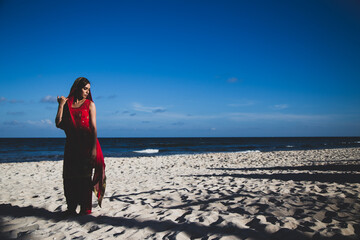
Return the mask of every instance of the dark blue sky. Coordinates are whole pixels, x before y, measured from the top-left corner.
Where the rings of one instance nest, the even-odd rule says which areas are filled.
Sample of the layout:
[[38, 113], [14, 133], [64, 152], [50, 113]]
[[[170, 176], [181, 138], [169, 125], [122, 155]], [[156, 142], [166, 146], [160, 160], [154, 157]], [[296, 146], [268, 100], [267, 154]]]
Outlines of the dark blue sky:
[[360, 1], [354, 1], [194, 1], [36, 1], [2, 0], [0, 7], [0, 137], [41, 137], [64, 136], [62, 132], [53, 126], [57, 105], [54, 100], [56, 95], [67, 95], [73, 81], [80, 76], [86, 76], [90, 81], [98, 115], [99, 137], [229, 136], [360, 136], [360, 14]]

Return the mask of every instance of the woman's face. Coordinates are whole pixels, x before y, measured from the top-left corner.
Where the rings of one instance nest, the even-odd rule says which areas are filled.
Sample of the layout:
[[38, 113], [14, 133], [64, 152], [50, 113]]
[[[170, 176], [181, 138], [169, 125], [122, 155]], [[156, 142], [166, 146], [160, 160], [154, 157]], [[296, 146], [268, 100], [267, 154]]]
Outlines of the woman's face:
[[90, 84], [88, 84], [84, 86], [81, 90], [81, 97], [86, 99], [89, 94], [90, 90]]

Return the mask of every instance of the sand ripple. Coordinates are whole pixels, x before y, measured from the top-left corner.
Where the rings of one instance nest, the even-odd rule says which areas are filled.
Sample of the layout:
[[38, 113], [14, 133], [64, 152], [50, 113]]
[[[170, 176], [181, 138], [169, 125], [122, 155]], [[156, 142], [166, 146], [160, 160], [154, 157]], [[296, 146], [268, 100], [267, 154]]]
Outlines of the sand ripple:
[[0, 217], [1, 239], [112, 239], [257, 239], [358, 239], [360, 235], [360, 148], [344, 149], [272, 152], [228, 153], [132, 158], [106, 158], [108, 183], [102, 209], [97, 207], [94, 199], [94, 212], [89, 216], [77, 216], [70, 218], [63, 218], [61, 212], [66, 210], [61, 178], [62, 162], [10, 163], [1, 164], [0, 177]]

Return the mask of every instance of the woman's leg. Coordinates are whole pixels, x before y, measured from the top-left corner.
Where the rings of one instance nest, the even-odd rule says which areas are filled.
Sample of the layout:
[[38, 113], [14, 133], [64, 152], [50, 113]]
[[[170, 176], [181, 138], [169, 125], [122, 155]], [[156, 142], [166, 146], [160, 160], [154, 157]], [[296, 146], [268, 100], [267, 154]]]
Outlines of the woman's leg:
[[82, 187], [81, 186], [80, 199], [80, 205], [81, 207], [80, 214], [86, 215], [91, 213], [92, 207], [92, 184], [91, 177], [86, 177], [88, 178], [81, 178], [80, 184]]
[[67, 206], [69, 214], [76, 214], [77, 200], [77, 186], [76, 181], [73, 180], [75, 179], [64, 178], [63, 180], [64, 188], [64, 192], [67, 204]]

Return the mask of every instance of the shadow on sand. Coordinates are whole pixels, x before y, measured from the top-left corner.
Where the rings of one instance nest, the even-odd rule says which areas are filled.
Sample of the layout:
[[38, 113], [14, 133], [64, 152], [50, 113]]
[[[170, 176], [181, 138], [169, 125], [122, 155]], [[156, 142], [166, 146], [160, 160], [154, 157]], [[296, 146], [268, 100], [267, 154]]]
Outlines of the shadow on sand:
[[[117, 227], [135, 228], [139, 229], [150, 228], [155, 232], [172, 231], [163, 238], [166, 239], [175, 239], [177, 234], [180, 232], [184, 232], [188, 234], [190, 238], [200, 238], [205, 237], [209, 234], [217, 234], [237, 236], [241, 238], [264, 239], [310, 239], [298, 231], [287, 229], [282, 229], [271, 235], [264, 231], [249, 229], [242, 229], [232, 224], [229, 224], [225, 226], [215, 226], [217, 225], [207, 226], [192, 222], [184, 223], [177, 223], [170, 220], [166, 221], [148, 220], [142, 221], [120, 217], [100, 216], [96, 217], [91, 215], [83, 216], [77, 216], [65, 219], [61, 217], [61, 213], [57, 212], [51, 212], [45, 209], [30, 206], [26, 207], [13, 206], [10, 204], [0, 204], [0, 217], [13, 217], [17, 218], [26, 217], [36, 217], [43, 220], [66, 221], [74, 221], [80, 224], [93, 223], [97, 225], [109, 225]], [[9, 239], [3, 232], [5, 226], [2, 223], [1, 230], [2, 239]], [[31, 238], [31, 232], [26, 233], [22, 233], [22, 237]], [[120, 235], [115, 233], [113, 237]], [[95, 231], [99, 229], [95, 227]], [[330, 239], [328, 238], [320, 238], [323, 239]]]
[[174, 191], [183, 190], [188, 191], [188, 189], [184, 188], [177, 189], [175, 188], [165, 188], [161, 189], [155, 190], [140, 192], [128, 194], [114, 195], [113, 195], [109, 197], [104, 197], [107, 198], [111, 201], [118, 200], [116, 201], [121, 201], [130, 203], [134, 203], [135, 202], [131, 200], [127, 200], [121, 199], [122, 197], [129, 198], [131, 196], [136, 196], [144, 194], [152, 194], [158, 192], [170, 191]]
[[265, 179], [273, 179], [287, 181], [293, 180], [294, 181], [312, 181], [344, 184], [345, 183], [360, 183], [360, 174], [354, 173], [352, 172], [360, 172], [360, 165], [326, 165], [322, 166], [310, 166], [288, 167], [281, 167], [259, 168], [208, 168], [214, 170], [219, 170], [227, 172], [234, 171], [247, 171], [270, 170], [277, 170], [290, 171], [294, 170], [315, 171], [330, 171], [345, 172], [343, 173], [320, 173], [316, 172], [298, 173], [271, 173], [267, 174], [263, 173], [259, 174], [228, 173], [216, 174], [190, 175], [181, 175], [184, 177], [227, 177], [242, 178]]
[[288, 171], [295, 170], [322, 171], [351, 171], [360, 172], [360, 165], [351, 164], [347, 165], [338, 165], [332, 164], [334, 165], [315, 165], [305, 166], [285, 167], [277, 167], [257, 168], [209, 168], [207, 169], [216, 170], [221, 170], [232, 171], [236, 170], [241, 171], [247, 171], [268, 170], [283, 170]]
[[[265, 225], [258, 222], [257, 218], [247, 224], [251, 229], [242, 229], [230, 223], [226, 225], [219, 226], [216, 222], [208, 226], [197, 223], [190, 222], [182, 223], [177, 223], [169, 220], [165, 221], [149, 220], [139, 221], [139, 220], [120, 217], [100, 216], [96, 217], [91, 215], [83, 216], [77, 216], [69, 218], [64, 218], [61, 212], [51, 212], [45, 209], [31, 206], [25, 207], [13, 206], [10, 204], [0, 204], [0, 217], [12, 217], [16, 218], [29, 217], [36, 217], [45, 220], [52, 220], [57, 222], [62, 221], [75, 221], [82, 225], [89, 223], [94, 223], [94, 226], [90, 228], [89, 233], [100, 229], [99, 225], [108, 225], [116, 227], [134, 228], [139, 229], [149, 228], [156, 232], [171, 231], [163, 237], [166, 239], [176, 239], [176, 235], [180, 232], [184, 232], [187, 233], [190, 239], [199, 238], [208, 239], [207, 235], [212, 234], [230, 235], [242, 238], [261, 239], [270, 239], [274, 240], [281, 239], [304, 240], [311, 239], [299, 231], [283, 228], [275, 233], [271, 234], [265, 231]], [[334, 239], [355, 239], [336, 234], [336, 235], [330, 238], [317, 235], [312, 238], [313, 239], [325, 240]], [[0, 235], [1, 239], [11, 239], [3, 231], [6, 226], [1, 222], [0, 231]], [[25, 239], [31, 239], [32, 230], [28, 232], [22, 232], [20, 237], [25, 237]], [[119, 236], [125, 232], [123, 230], [122, 232], [114, 234], [114, 237]]]

